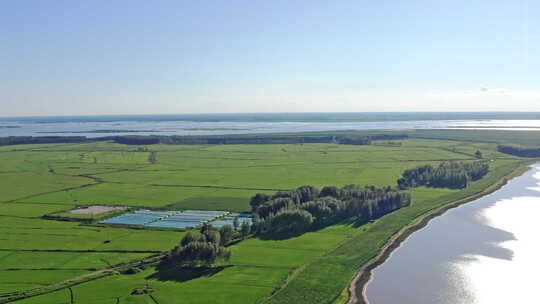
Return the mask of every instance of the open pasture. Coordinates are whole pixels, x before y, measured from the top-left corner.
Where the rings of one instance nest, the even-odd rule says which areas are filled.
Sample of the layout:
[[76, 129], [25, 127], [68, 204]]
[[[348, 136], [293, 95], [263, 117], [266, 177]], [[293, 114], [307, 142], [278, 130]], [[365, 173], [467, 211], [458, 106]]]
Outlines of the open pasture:
[[[326, 185], [369, 184], [379, 186], [392, 185], [404, 169], [429, 162], [435, 164], [445, 160], [465, 160], [475, 158], [467, 153], [449, 150], [447, 142], [412, 140], [401, 147], [371, 146], [350, 146], [330, 144], [281, 145], [174, 146], [154, 146], [140, 147], [126, 146], [124, 151], [119, 151], [119, 145], [111, 144], [113, 148], [108, 154], [104, 151], [105, 143], [95, 143], [100, 152], [61, 151], [61, 154], [71, 154], [68, 160], [59, 161], [55, 149], [28, 151], [32, 160], [41, 155], [40, 164], [51, 158], [45, 172], [51, 169], [67, 178], [71, 177], [86, 180], [90, 185], [69, 187], [59, 190], [19, 198], [20, 202], [80, 205], [104, 204], [183, 209], [196, 209], [245, 211], [249, 209], [248, 198], [258, 192], [271, 192], [293, 188], [307, 184], [321, 187]], [[148, 153], [154, 153], [155, 160], [149, 160]], [[84, 144], [84, 150], [90, 150], [90, 144]], [[88, 161], [88, 157], [96, 158], [97, 162]], [[140, 150], [147, 150], [151, 152], [136, 152]], [[61, 149], [77, 147], [72, 145]]]
[[0, 217], [4, 216], [8, 216], [28, 218], [38, 218], [45, 215], [50, 213], [63, 211], [68, 209], [72, 209], [74, 206], [70, 205], [60, 204], [53, 204], [33, 203], [13, 202], [8, 203], [4, 203], [0, 204]]
[[157, 231], [89, 226], [78, 223], [39, 219], [31, 219], [11, 217], [3, 217], [0, 225], [1, 235], [0, 251], [10, 250], [15, 251], [41, 250], [78, 251], [158, 251], [170, 249], [182, 236], [183, 232]]
[[[59, 144], [0, 147], [0, 176], [5, 179], [0, 197], [0, 269], [1, 276], [18, 278], [4, 284], [0, 293], [22, 290], [56, 282], [98, 269], [168, 250], [175, 246], [182, 236], [183, 232], [105, 227], [42, 219], [43, 215], [91, 205], [130, 206], [168, 210], [223, 210], [240, 212], [249, 210], [249, 198], [257, 192], [271, 193], [308, 184], [318, 186], [355, 184], [380, 186], [394, 185], [403, 170], [425, 164], [435, 165], [446, 160], [474, 160], [474, 152], [479, 149], [485, 156], [496, 159], [490, 166], [497, 170], [486, 183], [478, 183], [480, 189], [517, 166], [517, 160], [497, 152], [494, 145], [420, 139], [399, 140], [400, 146], [355, 146], [328, 144], [280, 145], [157, 146], [129, 146], [110, 143]], [[73, 296], [77, 303], [178, 303], [179, 299], [184, 303], [228, 303], [234, 298], [236, 303], [253, 303], [267, 298], [272, 303], [306, 302], [301, 289], [318, 290], [311, 297], [329, 304], [343, 289], [357, 266], [373, 255], [386, 239], [407, 221], [433, 207], [465, 195], [465, 191], [419, 188], [413, 190], [413, 205], [386, 216], [372, 224], [357, 227], [352, 223], [344, 223], [283, 240], [248, 239], [232, 246], [232, 260], [209, 273], [203, 273], [186, 270], [175, 272], [152, 268], [133, 275], [114, 275], [72, 287]], [[17, 303], [70, 303], [70, 294], [66, 289], [24, 300]], [[148, 284], [155, 290], [151, 295], [131, 296], [133, 289]], [[335, 280], [333, 273], [343, 275], [339, 280]], [[23, 280], [32, 276], [32, 271], [36, 271], [34, 279]], [[47, 277], [45, 269], [53, 269]]]
[[[215, 272], [195, 277], [188, 270], [174, 271], [165, 271], [152, 268], [136, 275], [117, 275], [79, 285], [72, 288], [74, 295], [79, 297], [77, 302], [84, 303], [114, 303], [118, 297], [121, 303], [144, 303], [145, 296], [129, 295], [133, 289], [147, 284], [156, 290], [151, 294], [158, 302], [171, 304], [178, 303], [179, 299], [184, 303], [230, 303], [231, 299], [235, 299], [234, 303], [253, 303], [261, 298], [269, 296], [274, 289], [281, 284], [294, 269], [324, 254], [345, 239], [355, 234], [359, 230], [351, 224], [342, 224], [329, 227], [319, 231], [307, 233], [301, 236], [285, 240], [270, 240], [250, 239], [233, 246], [233, 260]], [[39, 303], [38, 298], [45, 303], [51, 303], [59, 295], [54, 293], [22, 301], [19, 303]]]

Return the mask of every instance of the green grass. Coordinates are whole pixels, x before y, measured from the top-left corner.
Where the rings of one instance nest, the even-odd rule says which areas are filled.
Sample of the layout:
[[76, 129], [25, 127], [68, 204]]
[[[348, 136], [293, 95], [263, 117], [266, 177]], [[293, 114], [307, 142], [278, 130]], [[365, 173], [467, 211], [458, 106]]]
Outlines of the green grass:
[[10, 271], [0, 270], [0, 293], [9, 292], [15, 290], [22, 290], [29, 289], [64, 280], [86, 273], [88, 271], [80, 270], [22, 270]]
[[[273, 145], [178, 146], [160, 145], [143, 147], [104, 143], [30, 145], [0, 147], [0, 177], [9, 182], [0, 184], [0, 259], [1, 293], [32, 288], [60, 281], [86, 272], [150, 255], [139, 251], [166, 251], [177, 244], [184, 232], [104, 227], [42, 219], [42, 215], [65, 212], [77, 206], [90, 205], [122, 205], [151, 208], [198, 209], [241, 211], [249, 210], [249, 197], [258, 192], [272, 193], [276, 189], [290, 189], [306, 184], [340, 186], [353, 183], [378, 186], [393, 185], [403, 170], [423, 164], [437, 164], [446, 160], [473, 160], [472, 154], [480, 149], [485, 157], [496, 159], [487, 178], [463, 191], [419, 188], [413, 190], [413, 205], [393, 213], [373, 223], [359, 227], [344, 223], [285, 240], [266, 240], [251, 238], [232, 246], [232, 260], [218, 272], [186, 280], [190, 272], [165, 272], [152, 268], [135, 275], [115, 275], [72, 287], [75, 303], [136, 303], [156, 303], [148, 296], [131, 296], [132, 289], [149, 284], [156, 290], [151, 296], [159, 303], [253, 303], [264, 300], [280, 289], [268, 302], [273, 303], [329, 303], [340, 295], [358, 268], [373, 256], [390, 236], [417, 216], [433, 208], [471, 194], [489, 185], [519, 164], [517, 159], [496, 152], [496, 144], [415, 138], [399, 141], [403, 146], [350, 146], [329, 144]], [[16, 303], [71, 303], [68, 290], [60, 291], [24, 300]], [[433, 134], [426, 132], [416, 135], [463, 138], [463, 132]], [[155, 164], [148, 161], [149, 152], [139, 152], [140, 148], [157, 152]]]
[[0, 204], [0, 216], [8, 216], [33, 217], [40, 217], [50, 213], [62, 211], [67, 209], [71, 209], [75, 206], [68, 205], [50, 204], [24, 203], [19, 202], [13, 202], [7, 203]]
[[[200, 209], [244, 211], [249, 209], [248, 200], [255, 193], [294, 188], [306, 184], [319, 186], [330, 185], [343, 185], [352, 183], [382, 186], [394, 183], [404, 169], [427, 163], [436, 163], [448, 159], [473, 159], [469, 156], [440, 149], [444, 142], [426, 141], [404, 145], [400, 147], [352, 146], [328, 144], [296, 145], [251, 145], [201, 146], [167, 146], [163, 153], [161, 145], [149, 147], [158, 150], [156, 164], [143, 163], [145, 152], [112, 152], [108, 158], [105, 152], [62, 152], [66, 156], [60, 157], [52, 150], [24, 152], [22, 162], [37, 161], [40, 154], [44, 159], [39, 159], [39, 164], [46, 163], [47, 158], [51, 159], [47, 166], [41, 165], [40, 171], [52, 169], [66, 178], [72, 177], [81, 179], [80, 175], [85, 174], [85, 180], [93, 185], [85, 187], [63, 187], [58, 190], [43, 194], [19, 198], [21, 202], [79, 205], [108, 204], [161, 208], [167, 206], [177, 209]], [[95, 155], [98, 160], [103, 158], [107, 165], [87, 161], [88, 155]], [[99, 142], [98, 149], [104, 149], [104, 144]]]
[[62, 176], [46, 173], [21, 172], [23, 173], [4, 173], [1, 177], [4, 182], [0, 183], [0, 193], [2, 193], [1, 202], [6, 202], [43, 193], [51, 192], [69, 188], [73, 188], [93, 182], [85, 177]]
[[143, 207], [160, 208], [171, 205], [173, 209], [196, 209], [219, 210], [244, 211], [248, 209], [249, 198], [258, 192], [266, 192], [264, 191], [233, 189], [190, 187], [158, 186], [143, 186], [135, 184], [124, 184], [102, 183], [94, 186], [71, 190], [58, 192], [37, 196], [22, 200], [27, 203], [46, 203], [73, 205], [109, 205]]
[[[179, 298], [184, 303], [231, 303], [231, 298], [236, 303], [253, 303], [259, 299], [270, 295], [275, 288], [281, 284], [294, 269], [314, 258], [325, 254], [329, 248], [334, 248], [339, 242], [355, 233], [358, 229], [349, 224], [331, 226], [316, 232], [310, 232], [298, 237], [280, 241], [266, 241], [258, 239], [250, 239], [233, 246], [233, 259], [230, 266], [212, 275], [180, 282], [183, 273], [173, 272], [172, 276], [159, 279], [147, 279], [156, 275], [156, 269], [149, 269], [145, 272], [134, 275], [119, 275], [83, 284], [73, 288], [74, 294], [79, 295], [81, 303], [103, 303], [114, 302], [115, 298], [120, 298], [123, 304], [142, 296], [130, 296], [132, 289], [148, 284], [157, 290], [152, 295], [161, 303], [178, 303]], [[43, 303], [47, 303], [48, 295], [36, 298], [42, 298]], [[20, 303], [34, 303], [22, 301]]]
[[168, 231], [142, 230], [106, 227], [81, 226], [79, 223], [37, 219], [13, 218], [4, 218], [0, 224], [1, 238], [0, 249], [5, 250], [81, 250], [102, 250], [147, 251], [166, 250], [172, 248], [182, 236], [184, 232]]
[[6, 254], [0, 257], [0, 270], [15, 269], [27, 270], [40, 269], [48, 269], [67, 270], [74, 269], [89, 270], [93, 268], [98, 269], [117, 264], [127, 261], [142, 258], [149, 255], [141, 253], [112, 253], [108, 252], [100, 253], [61, 252], [3, 252]]
[[404, 208], [383, 217], [335, 250], [316, 260], [307, 267], [293, 280], [277, 294], [265, 303], [331, 303], [339, 297], [341, 292], [348, 284], [358, 269], [376, 255], [387, 239], [418, 216], [447, 203], [458, 200], [482, 191], [503, 177], [516, 170], [520, 163], [500, 161], [491, 167], [492, 172], [482, 180], [461, 191], [447, 191], [438, 197], [433, 195], [424, 189], [413, 191], [414, 202], [410, 207]]

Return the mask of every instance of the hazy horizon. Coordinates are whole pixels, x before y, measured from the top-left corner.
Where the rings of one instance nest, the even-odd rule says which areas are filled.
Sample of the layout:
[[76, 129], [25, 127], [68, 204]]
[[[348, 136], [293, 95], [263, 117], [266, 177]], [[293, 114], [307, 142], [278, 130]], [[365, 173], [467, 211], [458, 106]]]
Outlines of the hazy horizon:
[[117, 114], [111, 114], [107, 113], [101, 114], [88, 114], [84, 115], [76, 114], [50, 114], [27, 115], [24, 114], [20, 115], [0, 116], [0, 118], [22, 118], [45, 117], [88, 117], [111, 116], [115, 117], [130, 116], [189, 116], [222, 115], [226, 116], [235, 115], [272, 115], [303, 114], [344, 114], [348, 115], [361, 114], [394, 114], [398, 115], [417, 114], [486, 114], [500, 114], [533, 115], [540, 114], [540, 110], [536, 111], [369, 111], [347, 112], [305, 112], [301, 111], [291, 112], [212, 112], [190, 113], [147, 113], [127, 114], [123, 113]]
[[0, 4], [0, 30], [3, 40], [0, 58], [3, 68], [0, 74], [0, 102], [3, 116], [99, 115], [185, 113], [196, 114], [215, 113], [374, 112], [410, 111], [415, 112], [540, 111], [540, 59], [537, 55], [540, 49], [540, 3], [529, 1], [463, 1], [442, 2], [418, 1], [343, 2], [311, 1], [257, 1], [235, 0], [224, 2], [160, 1], [155, 2], [133, 1], [52, 2], [48, 1], [6, 2]]

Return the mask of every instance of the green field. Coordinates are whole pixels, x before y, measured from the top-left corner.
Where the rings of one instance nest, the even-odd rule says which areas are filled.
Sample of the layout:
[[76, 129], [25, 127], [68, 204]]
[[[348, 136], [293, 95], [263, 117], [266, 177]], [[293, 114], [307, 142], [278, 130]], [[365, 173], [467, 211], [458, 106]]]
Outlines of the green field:
[[[445, 131], [434, 134], [419, 133], [419, 137], [400, 141], [401, 146], [382, 145], [360, 146], [330, 144], [174, 146], [170, 145], [130, 146], [111, 143], [57, 144], [11, 146], [0, 147], [0, 297], [12, 292], [41, 287], [170, 249], [180, 240], [184, 232], [120, 228], [44, 219], [45, 215], [65, 212], [78, 206], [91, 205], [116, 205], [151, 208], [249, 211], [249, 197], [258, 192], [271, 193], [304, 185], [324, 186], [353, 184], [383, 186], [394, 185], [403, 170], [425, 164], [436, 164], [449, 160], [474, 161], [474, 152], [480, 150], [491, 165], [488, 176], [464, 190], [415, 188], [412, 192], [413, 204], [358, 228], [354, 223], [343, 223], [284, 240], [266, 240], [251, 238], [231, 246], [232, 260], [208, 273], [196, 273], [150, 268], [133, 275], [115, 274], [65, 289], [18, 301], [15, 303], [73, 303], [106, 303], [332, 303], [339, 298], [359, 267], [375, 255], [387, 239], [414, 218], [444, 204], [478, 193], [519, 167], [524, 160], [496, 152], [495, 135], [486, 130], [483, 137], [491, 140], [473, 142], [474, 137], [465, 137], [462, 131]], [[149, 284], [155, 291], [148, 295], [131, 295], [132, 290]], [[156, 159], [149, 158], [153, 151]]]

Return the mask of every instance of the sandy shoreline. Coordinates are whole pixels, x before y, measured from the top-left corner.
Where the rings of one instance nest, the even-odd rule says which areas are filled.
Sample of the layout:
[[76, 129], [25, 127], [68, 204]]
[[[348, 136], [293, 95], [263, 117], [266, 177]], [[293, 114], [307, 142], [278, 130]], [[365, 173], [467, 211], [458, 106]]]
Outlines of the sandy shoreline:
[[510, 174], [504, 177], [497, 182], [481, 192], [464, 199], [442, 206], [416, 219], [393, 236], [389, 240], [382, 248], [378, 255], [362, 267], [349, 285], [349, 297], [348, 304], [370, 304], [365, 294], [367, 285], [371, 279], [373, 269], [385, 262], [390, 256], [393, 251], [397, 248], [413, 233], [425, 227], [432, 219], [442, 215], [447, 211], [461, 205], [478, 199], [494, 192], [498, 190], [508, 183], [509, 180], [523, 174], [529, 170], [529, 163], [519, 167]]

